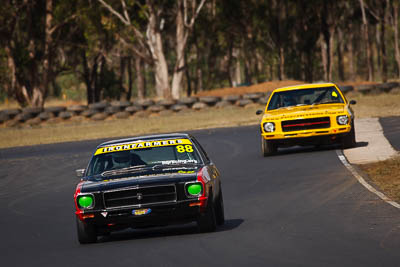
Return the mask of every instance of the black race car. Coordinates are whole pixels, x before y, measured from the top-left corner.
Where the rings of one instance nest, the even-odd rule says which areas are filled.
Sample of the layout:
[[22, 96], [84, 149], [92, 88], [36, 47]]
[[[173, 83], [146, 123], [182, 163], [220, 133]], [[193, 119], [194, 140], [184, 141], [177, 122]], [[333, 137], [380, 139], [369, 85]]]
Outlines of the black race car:
[[136, 228], [159, 226], [196, 221], [200, 231], [214, 231], [217, 226], [224, 224], [224, 210], [220, 174], [199, 143], [193, 136], [186, 134], [168, 134], [162, 135], [145, 136], [112, 141], [100, 144], [94, 153], [86, 169], [77, 170], [77, 175], [82, 178], [74, 193], [78, 239], [80, 243], [91, 243], [96, 242], [98, 236], [106, 235], [113, 231], [131, 227]]

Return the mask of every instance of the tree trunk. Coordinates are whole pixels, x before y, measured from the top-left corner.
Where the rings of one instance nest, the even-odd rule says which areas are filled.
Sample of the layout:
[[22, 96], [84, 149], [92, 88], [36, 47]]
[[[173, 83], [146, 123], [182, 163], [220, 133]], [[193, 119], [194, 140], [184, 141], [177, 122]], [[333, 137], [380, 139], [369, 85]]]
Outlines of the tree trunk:
[[337, 36], [337, 49], [338, 67], [338, 72], [339, 80], [344, 81], [345, 79], [344, 71], [343, 56], [344, 52], [343, 41], [343, 33], [341, 29], [339, 28], [338, 27]]
[[393, 6], [393, 19], [394, 37], [394, 43], [395, 55], [397, 66], [397, 75], [399, 79], [400, 77], [400, 57], [399, 38], [398, 19], [398, 13], [399, 5], [394, 3]]
[[[190, 76], [190, 72], [188, 67], [185, 68], [185, 73], [187, 84], [187, 96], [191, 96], [192, 92], [192, 80]], [[188, 66], [187, 63], [187, 57], [185, 53], [184, 60], [184, 65], [187, 66]]]
[[349, 72], [350, 76], [350, 80], [354, 81], [356, 77], [355, 78], [354, 61], [354, 49], [353, 44], [354, 32], [353, 34], [354, 27], [352, 23], [350, 23], [349, 26], [349, 30], [347, 34], [348, 39], [347, 40], [348, 59]]
[[45, 39], [43, 69], [41, 85], [33, 88], [32, 105], [36, 107], [43, 107], [45, 98], [47, 95], [50, 80], [54, 79], [53, 78], [52, 69], [52, 55], [51, 50], [52, 50], [51, 46], [53, 42], [52, 34], [51, 30], [52, 26], [53, 14], [53, 0], [46, 0], [46, 11], [45, 34]]
[[381, 21], [381, 32], [380, 30], [381, 35], [380, 40], [381, 38], [381, 54], [382, 60], [381, 58], [382, 70], [382, 80], [383, 82], [387, 82], [387, 58], [386, 51], [385, 32], [385, 26], [386, 12], [386, 8], [385, 8], [383, 21]]
[[324, 73], [324, 80], [326, 81], [330, 80], [328, 78], [328, 63], [327, 48], [327, 44], [324, 38], [324, 36], [322, 33], [320, 39], [321, 53], [322, 61]]
[[136, 57], [135, 60], [136, 81], [137, 93], [137, 97], [140, 99], [144, 99], [146, 96], [145, 83], [145, 79], [143, 71], [143, 59], [139, 57]]
[[184, 51], [186, 46], [187, 38], [187, 34], [184, 23], [183, 16], [183, 5], [182, 1], [178, 1], [178, 6], [176, 20], [176, 55], [177, 57], [173, 75], [172, 82], [172, 97], [175, 99], [179, 99], [182, 80], [183, 76], [184, 64]]
[[131, 61], [132, 63], [132, 59], [133, 58], [129, 57], [127, 59], [127, 67], [128, 83], [128, 88], [127, 101], [130, 101], [132, 94], [132, 66]]
[[362, 26], [362, 30], [363, 42], [366, 46], [367, 58], [366, 58], [368, 70], [368, 75], [367, 77], [368, 81], [372, 81], [373, 79], [373, 72], [372, 61], [373, 63], [372, 55], [371, 46], [369, 38], [368, 27], [368, 23], [366, 17], [363, 0], [359, 0], [361, 8], [362, 14], [363, 23]]
[[168, 68], [165, 56], [163, 49], [162, 39], [158, 24], [157, 23], [157, 18], [156, 11], [150, 8], [149, 22], [147, 32], [147, 38], [146, 40], [151, 52], [155, 67], [155, 72], [156, 92], [158, 98], [171, 98], [171, 92], [168, 79], [169, 75], [168, 72]]
[[279, 69], [278, 76], [279, 80], [283, 80], [285, 79], [284, 68], [285, 62], [284, 49], [282, 45], [283, 44], [279, 44]]
[[235, 51], [233, 52], [235, 55], [236, 63], [234, 67], [234, 80], [235, 86], [237, 86], [242, 83], [241, 76], [241, 71], [240, 54], [240, 49], [235, 49]]

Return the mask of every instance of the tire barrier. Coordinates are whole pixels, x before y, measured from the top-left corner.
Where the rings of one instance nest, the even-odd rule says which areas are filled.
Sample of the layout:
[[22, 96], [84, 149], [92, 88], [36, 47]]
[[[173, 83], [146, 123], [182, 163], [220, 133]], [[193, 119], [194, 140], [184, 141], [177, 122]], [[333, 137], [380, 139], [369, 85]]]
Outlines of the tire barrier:
[[56, 116], [53, 113], [46, 111], [42, 112], [37, 116], [41, 119], [39, 120], [45, 121], [50, 120], [48, 119], [53, 118]]
[[132, 105], [132, 106], [127, 107], [126, 106], [125, 111], [131, 114], [133, 114], [139, 111], [141, 111], [144, 109], [140, 106], [136, 105]]
[[130, 114], [130, 113], [126, 111], [122, 111], [120, 112], [119, 112], [114, 115], [116, 117], [114, 118], [120, 119], [124, 119], [129, 118]]
[[9, 117], [11, 119], [15, 118], [21, 111], [20, 109], [5, 109], [7, 110], [3, 110], [3, 112], [1, 113], [3, 113]]
[[359, 85], [357, 86], [356, 87], [356, 91], [357, 91], [365, 95], [365, 94], [369, 94], [375, 91], [375, 85]]
[[161, 100], [157, 102], [156, 101], [156, 105], [162, 106], [166, 109], [168, 109], [172, 106], [176, 104], [176, 100], [168, 99], [165, 99]]
[[9, 115], [4, 112], [1, 112], [0, 115], [0, 123], [1, 123], [5, 122], [9, 120]]
[[247, 99], [252, 101], [254, 103], [258, 101], [259, 101], [259, 99], [264, 95], [261, 93], [247, 93], [249, 94], [244, 94], [243, 97], [243, 99]]
[[165, 107], [157, 104], [149, 107], [148, 108], [147, 110], [153, 113], [157, 113], [162, 111], [165, 110]]
[[217, 108], [222, 108], [234, 105], [229, 101], [223, 100], [219, 102], [214, 106]]
[[71, 105], [66, 108], [66, 111], [72, 112], [76, 115], [79, 115], [86, 110], [87, 110], [87, 106], [81, 105]]
[[106, 113], [108, 115], [112, 115], [117, 113], [121, 111], [121, 107], [119, 106], [111, 106], [113, 105], [106, 107], [104, 111], [104, 113]]
[[237, 106], [244, 107], [249, 104], [252, 104], [253, 102], [252, 100], [248, 99], [241, 99], [237, 101], [236, 104]]
[[[150, 116], [167, 116], [175, 113], [202, 110], [212, 107], [215, 108], [222, 108], [231, 106], [242, 107], [250, 107], [255, 104], [266, 105], [271, 92], [264, 93], [248, 93], [241, 95], [228, 95], [221, 97], [214, 96], [192, 97], [185, 97], [178, 100], [173, 100], [167, 99], [156, 101], [149, 99], [136, 100], [132, 102], [128, 101], [123, 101], [101, 102], [85, 105], [56, 106], [43, 108], [26, 108], [20, 109], [16, 108], [10, 109], [0, 110], [0, 125], [7, 127], [12, 127], [24, 124], [34, 126], [44, 122], [49, 123], [57, 123], [61, 121], [75, 120], [80, 121], [86, 119], [97, 121], [101, 121], [110, 118], [120, 119], [137, 118], [146, 118]], [[394, 92], [400, 91], [400, 84], [397, 82], [388, 82], [388, 83], [360, 85], [356, 86], [346, 85], [339, 86], [344, 94], [351, 92], [358, 92], [362, 94], [370, 94]]]
[[102, 113], [97, 113], [90, 117], [90, 119], [96, 121], [100, 121], [104, 120], [108, 117], [107, 114], [100, 112]]
[[205, 97], [200, 97], [199, 100], [200, 102], [205, 104], [209, 106], [213, 106], [222, 99], [220, 97], [208, 96], [203, 96]]
[[93, 109], [88, 109], [81, 113], [81, 115], [87, 118], [90, 118], [96, 114], [99, 113], [97, 110]]
[[112, 101], [111, 104], [112, 107], [115, 107], [120, 109], [121, 110], [122, 110], [132, 105], [133, 104], [129, 101]]
[[175, 104], [177, 105], [173, 105], [170, 109], [175, 112], [178, 112], [189, 109], [187, 105], [183, 104]]
[[107, 102], [96, 102], [98, 103], [93, 103], [88, 105], [89, 109], [96, 110], [101, 112], [105, 110], [110, 104]]
[[141, 100], [137, 100], [132, 103], [135, 105], [140, 106], [143, 108], [141, 109], [146, 109], [150, 106], [154, 105], [155, 104], [153, 100], [149, 99], [143, 99]]
[[197, 103], [193, 104], [192, 109], [197, 110], [201, 110], [207, 108], [208, 106], [206, 103], [202, 102], [195, 102]]
[[194, 103], [198, 102], [198, 98], [194, 97], [184, 97], [186, 98], [182, 98], [177, 101], [178, 104], [185, 105], [188, 107], [192, 107]]
[[226, 95], [228, 96], [224, 96], [222, 97], [222, 101], [227, 101], [231, 103], [232, 104], [236, 103], [236, 102], [242, 98], [240, 95]]
[[61, 119], [66, 120], [70, 119], [72, 117], [72, 113], [68, 111], [64, 111], [60, 113], [59, 116]]
[[66, 111], [66, 107], [62, 106], [52, 106], [54, 107], [50, 107], [44, 108], [44, 112], [52, 113], [54, 116], [58, 116], [61, 112]]

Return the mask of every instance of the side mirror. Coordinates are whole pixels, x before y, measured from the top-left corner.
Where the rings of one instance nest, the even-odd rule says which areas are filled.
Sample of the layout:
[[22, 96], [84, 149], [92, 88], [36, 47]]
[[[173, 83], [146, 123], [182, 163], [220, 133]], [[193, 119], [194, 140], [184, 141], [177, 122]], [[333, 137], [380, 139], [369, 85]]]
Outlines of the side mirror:
[[256, 115], [259, 115], [263, 113], [263, 111], [261, 110], [257, 110], [256, 113]]
[[356, 104], [357, 102], [354, 100], [350, 100], [349, 104], [352, 105]]
[[76, 175], [79, 179], [80, 178], [84, 176], [85, 170], [86, 169], [77, 169], [76, 171], [75, 169]]

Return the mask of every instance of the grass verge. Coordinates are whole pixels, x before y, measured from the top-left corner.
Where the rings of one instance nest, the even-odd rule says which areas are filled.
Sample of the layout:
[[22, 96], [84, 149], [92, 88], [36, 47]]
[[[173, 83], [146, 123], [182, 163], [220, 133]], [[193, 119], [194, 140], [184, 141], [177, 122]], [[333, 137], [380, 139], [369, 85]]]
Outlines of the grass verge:
[[365, 172], [366, 172], [374, 184], [389, 197], [398, 203], [400, 203], [400, 156], [384, 161], [369, 164], [365, 164], [358, 166]]
[[132, 116], [127, 119], [108, 119], [104, 121], [72, 121], [54, 124], [47, 124], [34, 127], [8, 128], [0, 128], [0, 148], [31, 145], [83, 140], [102, 138], [109, 138], [126, 137], [145, 134], [175, 132], [207, 128], [212, 128], [236, 126], [255, 124], [259, 123], [260, 117], [255, 115], [255, 111], [264, 107], [261, 105], [251, 105], [250, 107], [242, 108], [234, 106], [228, 107], [222, 109], [212, 108], [200, 111], [194, 111], [190, 110], [179, 113], [167, 115], [155, 115], [153, 114], [148, 117], [140, 117]]

